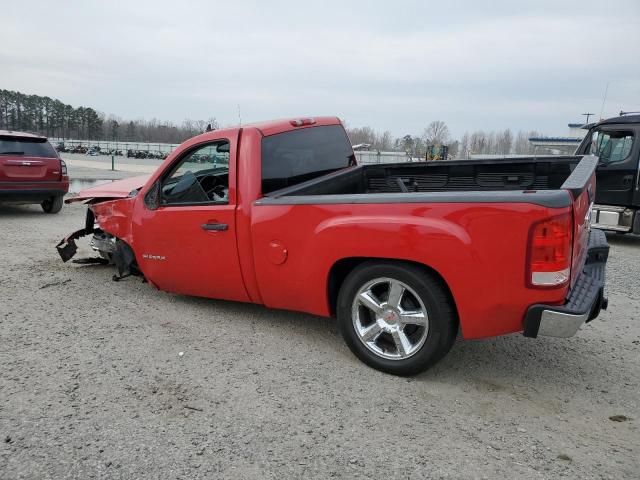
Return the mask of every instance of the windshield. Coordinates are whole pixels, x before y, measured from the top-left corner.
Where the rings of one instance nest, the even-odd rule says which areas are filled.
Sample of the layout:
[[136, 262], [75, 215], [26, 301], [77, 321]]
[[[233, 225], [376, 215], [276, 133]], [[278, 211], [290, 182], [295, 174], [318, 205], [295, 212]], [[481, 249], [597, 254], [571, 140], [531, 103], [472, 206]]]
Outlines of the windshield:
[[36, 157], [53, 158], [57, 158], [57, 154], [48, 141], [35, 141], [30, 139], [14, 138], [0, 138], [0, 155], [18, 155]]

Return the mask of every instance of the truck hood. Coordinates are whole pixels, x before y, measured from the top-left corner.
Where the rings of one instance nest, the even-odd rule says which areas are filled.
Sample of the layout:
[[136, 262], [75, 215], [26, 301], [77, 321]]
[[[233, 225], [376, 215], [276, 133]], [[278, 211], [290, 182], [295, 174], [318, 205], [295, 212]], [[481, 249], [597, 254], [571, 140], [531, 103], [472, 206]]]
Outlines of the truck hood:
[[125, 198], [131, 196], [133, 192], [141, 188], [149, 180], [150, 175], [143, 175], [119, 180], [89, 188], [80, 191], [76, 196], [66, 199], [64, 203], [85, 202], [97, 199], [103, 200]]

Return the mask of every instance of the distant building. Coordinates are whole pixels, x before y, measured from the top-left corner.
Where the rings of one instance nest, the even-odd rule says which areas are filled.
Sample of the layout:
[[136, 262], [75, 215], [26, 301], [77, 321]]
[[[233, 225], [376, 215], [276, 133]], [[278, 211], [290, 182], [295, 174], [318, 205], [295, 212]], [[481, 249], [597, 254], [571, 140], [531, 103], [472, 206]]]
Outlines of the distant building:
[[535, 147], [535, 154], [544, 154], [561, 155], [565, 154], [572, 155], [580, 144], [587, 131], [581, 128], [585, 125], [581, 123], [568, 123], [569, 131], [568, 136], [549, 136], [533, 137], [529, 138], [529, 142]]

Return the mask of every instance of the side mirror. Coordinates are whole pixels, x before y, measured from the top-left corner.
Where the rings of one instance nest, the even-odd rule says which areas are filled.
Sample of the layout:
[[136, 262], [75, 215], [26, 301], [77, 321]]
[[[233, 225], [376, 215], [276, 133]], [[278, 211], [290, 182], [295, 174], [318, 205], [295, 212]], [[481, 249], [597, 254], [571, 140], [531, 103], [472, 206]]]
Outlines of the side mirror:
[[150, 210], [156, 210], [160, 205], [160, 180], [157, 180], [152, 186], [145, 196], [144, 201], [145, 206]]

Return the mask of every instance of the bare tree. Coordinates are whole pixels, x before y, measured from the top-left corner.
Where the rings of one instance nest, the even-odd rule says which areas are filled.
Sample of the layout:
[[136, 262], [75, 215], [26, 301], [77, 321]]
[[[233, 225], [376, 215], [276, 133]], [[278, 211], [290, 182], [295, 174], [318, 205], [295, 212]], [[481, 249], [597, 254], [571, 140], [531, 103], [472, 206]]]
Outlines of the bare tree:
[[465, 132], [461, 139], [458, 152], [459, 156], [459, 157], [464, 159], [468, 158], [469, 148], [469, 133]]
[[115, 119], [111, 119], [109, 123], [110, 123], [110, 137], [114, 140], [118, 140], [119, 129], [120, 125], [118, 121]]
[[199, 133], [196, 128], [195, 121], [187, 118], [188, 119], [184, 119], [182, 124], [182, 128], [188, 135], [193, 136]]
[[450, 139], [450, 135], [449, 130], [445, 122], [438, 120], [430, 123], [423, 133], [422, 138], [425, 144], [430, 145], [444, 145], [448, 143]]
[[207, 125], [211, 125], [211, 128], [212, 130], [216, 130], [220, 128], [220, 127], [219, 123], [215, 117], [209, 117], [207, 121]]
[[414, 149], [415, 142], [414, 138], [410, 135], [405, 135], [400, 140], [399, 144], [401, 149], [405, 151], [406, 152], [412, 153]]
[[516, 136], [514, 141], [513, 148], [513, 153], [522, 155], [527, 154], [533, 154], [535, 151], [535, 147], [529, 142], [529, 138], [539, 136], [539, 133], [535, 131], [519, 131]]
[[380, 150], [387, 151], [391, 149], [392, 147], [393, 142], [392, 135], [390, 131], [384, 131], [378, 138], [378, 139], [377, 143]]
[[502, 132], [496, 133], [496, 153], [504, 155], [511, 153], [513, 140], [513, 136], [510, 129], [507, 129]]
[[454, 159], [459, 157], [460, 151], [460, 147], [461, 143], [459, 141], [455, 140], [454, 141], [450, 141], [448, 145], [448, 155], [449, 159]]
[[487, 140], [485, 132], [481, 131], [476, 131], [471, 134], [469, 142], [469, 148], [470, 154], [481, 154], [486, 153]]
[[375, 149], [377, 142], [377, 133], [370, 127], [366, 126], [364, 127], [348, 128], [347, 133], [352, 144], [356, 145], [359, 144], [371, 144]]
[[496, 136], [495, 132], [491, 131], [486, 134], [486, 144], [484, 148], [484, 152], [483, 153], [487, 154], [491, 154], [495, 153], [496, 149]]

